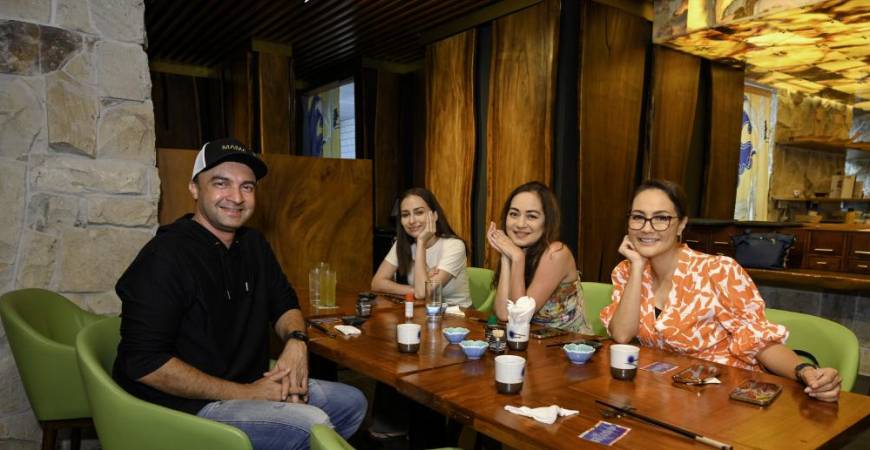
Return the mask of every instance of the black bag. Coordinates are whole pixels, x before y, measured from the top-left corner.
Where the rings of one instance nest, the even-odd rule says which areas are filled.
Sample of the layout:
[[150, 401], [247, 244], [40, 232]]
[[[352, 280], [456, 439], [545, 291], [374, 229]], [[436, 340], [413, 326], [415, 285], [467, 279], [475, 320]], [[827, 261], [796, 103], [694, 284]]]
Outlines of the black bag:
[[788, 252], [794, 243], [795, 239], [794, 235], [775, 233], [752, 233], [748, 231], [744, 234], [732, 236], [731, 241], [735, 251], [735, 258], [738, 263], [745, 268], [781, 269], [785, 268]]

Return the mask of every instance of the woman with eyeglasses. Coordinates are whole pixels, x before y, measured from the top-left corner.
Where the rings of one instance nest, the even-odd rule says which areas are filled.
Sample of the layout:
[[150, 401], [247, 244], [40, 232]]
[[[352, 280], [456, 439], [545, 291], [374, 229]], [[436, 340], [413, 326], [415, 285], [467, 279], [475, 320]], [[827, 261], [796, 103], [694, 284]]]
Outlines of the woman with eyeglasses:
[[628, 231], [618, 250], [625, 258], [612, 272], [613, 291], [611, 304], [601, 311], [600, 318], [616, 342], [626, 343], [637, 337], [641, 344], [745, 369], [759, 371], [763, 369], [802, 382], [808, 395], [819, 400], [837, 401], [841, 378], [834, 368], [819, 368], [803, 361], [784, 344], [788, 334], [786, 327], [768, 322], [765, 317], [765, 305], [755, 285], [745, 270], [731, 258], [698, 252], [681, 243], [681, 235], [687, 224], [685, 195], [679, 185], [663, 180], [648, 180], [639, 186], [635, 192], [628, 219]]

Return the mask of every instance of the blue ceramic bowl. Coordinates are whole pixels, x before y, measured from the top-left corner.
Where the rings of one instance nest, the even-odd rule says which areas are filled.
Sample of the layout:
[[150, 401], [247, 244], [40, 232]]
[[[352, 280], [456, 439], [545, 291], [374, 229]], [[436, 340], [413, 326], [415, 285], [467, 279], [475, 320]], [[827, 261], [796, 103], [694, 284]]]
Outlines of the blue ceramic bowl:
[[487, 342], [478, 340], [465, 340], [460, 342], [460, 346], [468, 359], [479, 359], [487, 350], [488, 346]]
[[595, 351], [594, 347], [584, 344], [579, 344], [571, 343], [563, 346], [563, 350], [570, 361], [574, 364], [584, 364], [590, 359]]
[[452, 344], [458, 344], [463, 341], [465, 337], [469, 332], [468, 328], [460, 327], [447, 327], [442, 330], [442, 332], [448, 341]]

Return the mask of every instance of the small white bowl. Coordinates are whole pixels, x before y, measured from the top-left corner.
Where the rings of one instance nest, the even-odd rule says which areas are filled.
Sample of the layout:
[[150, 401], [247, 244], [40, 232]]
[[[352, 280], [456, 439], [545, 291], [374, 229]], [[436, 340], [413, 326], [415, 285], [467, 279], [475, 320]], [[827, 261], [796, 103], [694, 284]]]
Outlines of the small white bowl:
[[488, 343], [484, 341], [476, 340], [464, 340], [459, 344], [468, 359], [479, 359], [486, 351], [488, 347]]
[[452, 344], [458, 344], [463, 341], [466, 336], [469, 332], [468, 328], [460, 327], [447, 327], [442, 329], [442, 332], [447, 340]]
[[563, 346], [563, 349], [566, 355], [572, 364], [583, 364], [587, 362], [595, 351], [595, 349], [589, 345], [583, 344], [570, 343]]

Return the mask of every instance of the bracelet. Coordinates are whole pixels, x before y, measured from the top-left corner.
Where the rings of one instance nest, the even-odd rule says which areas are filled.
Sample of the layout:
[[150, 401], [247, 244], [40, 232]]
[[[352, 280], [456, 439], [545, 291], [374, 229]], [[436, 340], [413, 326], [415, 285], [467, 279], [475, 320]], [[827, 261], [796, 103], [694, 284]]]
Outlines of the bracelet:
[[795, 366], [794, 371], [796, 380], [803, 385], [806, 386], [805, 381], [801, 378], [800, 373], [802, 370], [808, 367], [811, 367], [818, 370], [818, 366], [812, 363], [804, 362]]

